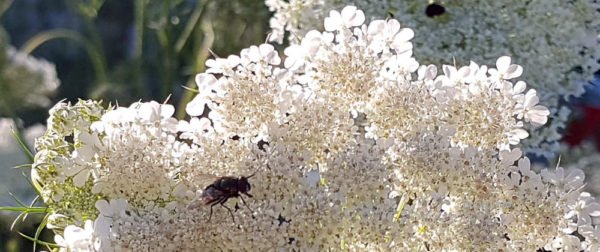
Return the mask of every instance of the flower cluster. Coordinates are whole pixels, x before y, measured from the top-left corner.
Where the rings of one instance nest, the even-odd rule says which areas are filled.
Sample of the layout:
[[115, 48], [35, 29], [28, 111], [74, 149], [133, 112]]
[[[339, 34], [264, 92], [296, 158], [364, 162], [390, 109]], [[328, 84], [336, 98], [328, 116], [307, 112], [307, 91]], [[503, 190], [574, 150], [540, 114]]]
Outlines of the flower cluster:
[[42, 59], [38, 59], [19, 51], [9, 45], [4, 52], [0, 52], [0, 90], [2, 90], [2, 96], [0, 96], [0, 116], [12, 117], [18, 111], [27, 107], [45, 107], [51, 105], [51, 101], [49, 98], [59, 86], [59, 82], [54, 65]]
[[515, 61], [524, 66], [523, 78], [538, 91], [538, 95], [543, 104], [549, 108], [553, 119], [544, 127], [530, 130], [532, 138], [527, 139], [523, 145], [527, 151], [551, 157], [558, 149], [559, 129], [564, 127], [570, 112], [565, 105], [570, 96], [579, 96], [584, 92], [583, 84], [593, 77], [593, 72], [600, 68], [596, 60], [600, 57], [600, 51], [597, 45], [597, 36], [600, 32], [600, 14], [596, 11], [600, 6], [596, 1], [589, 0], [571, 1], [513, 1], [508, 2], [470, 1], [435, 1], [446, 10], [439, 16], [429, 17], [425, 13], [429, 3], [421, 1], [398, 1], [396, 17], [408, 26], [421, 30], [435, 31], [433, 36], [425, 32], [417, 33], [414, 40], [416, 57], [426, 63], [452, 62], [455, 58], [458, 62], [467, 58], [488, 64], [499, 55], [511, 55]]
[[[591, 218], [600, 215], [600, 205], [588, 194], [580, 191], [584, 180], [581, 172], [565, 173], [561, 170], [532, 171], [529, 161], [515, 145], [528, 136], [524, 126], [545, 124], [551, 111], [539, 104], [537, 93], [522, 81], [515, 81], [524, 71], [508, 57], [497, 58], [495, 68], [473, 63], [465, 67], [443, 66], [440, 74], [435, 66], [419, 64], [412, 55], [412, 30], [403, 27], [395, 19], [367, 22], [363, 12], [352, 5], [339, 12], [333, 10], [324, 22], [325, 31], [309, 31], [299, 44], [286, 48], [284, 61], [270, 44], [246, 48], [237, 56], [207, 61], [208, 71], [197, 75], [198, 93], [185, 109], [192, 119], [179, 121], [173, 118], [174, 107], [156, 102], [135, 103], [130, 106], [105, 109], [97, 102], [81, 101], [76, 104], [59, 103], [51, 111], [46, 134], [36, 142], [37, 153], [32, 176], [50, 210], [49, 225], [57, 234], [56, 241], [64, 250], [97, 251], [298, 250], [405, 251], [423, 250], [434, 251], [529, 251], [543, 248], [551, 250], [596, 250], [600, 238]], [[251, 185], [251, 196], [207, 205], [206, 197], [224, 188], [204, 189], [220, 176], [246, 177]]]
[[387, 12], [390, 6], [387, 0], [363, 0], [359, 1], [337, 0], [292, 0], [288, 1], [282, 0], [265, 0], [265, 3], [271, 12], [275, 12], [269, 22], [271, 29], [269, 40], [281, 44], [286, 36], [286, 32], [289, 41], [295, 43], [300, 41], [308, 31], [323, 28], [323, 19], [329, 15], [329, 11], [340, 9], [349, 4], [354, 4], [359, 8], [365, 12], [367, 16], [375, 18]]
[[[563, 167], [564, 171], [570, 172], [573, 170], [582, 170], [585, 174], [585, 183], [584, 190], [588, 192], [593, 196], [596, 197], [600, 196], [600, 184], [594, 182], [600, 180], [600, 154], [596, 148], [592, 143], [584, 143], [579, 146], [561, 146], [561, 151], [559, 157], [551, 161], [550, 166]], [[540, 170], [544, 168], [538, 165], [533, 169]]]
[[[406, 26], [414, 28], [418, 31], [413, 41], [415, 45], [415, 57], [423, 64], [468, 64], [467, 59], [490, 65], [501, 55], [510, 55], [514, 61], [524, 66], [523, 78], [536, 89], [543, 105], [549, 108], [553, 119], [544, 127], [526, 127], [532, 136], [522, 143], [522, 147], [528, 152], [551, 157], [559, 149], [560, 129], [564, 127], [570, 112], [565, 104], [571, 96], [582, 95], [584, 83], [592, 78], [592, 73], [600, 68], [596, 60], [600, 57], [600, 50], [597, 44], [597, 36], [600, 32], [600, 14], [596, 11], [600, 6], [597, 1], [589, 0], [567, 1], [554, 0], [548, 1], [455, 1], [447, 0], [425, 1], [377, 1], [376, 7], [369, 8], [369, 17], [385, 17], [390, 13]], [[266, 0], [267, 5], [275, 12], [271, 22], [273, 41], [280, 41], [283, 29], [291, 31], [290, 42], [295, 43], [311, 29], [319, 28], [320, 24], [302, 14], [304, 10], [310, 10], [316, 13], [327, 13], [338, 8], [337, 4], [345, 1], [292, 1], [289, 5], [278, 1]], [[366, 5], [369, 1], [357, 1]], [[323, 20], [322, 16], [314, 16]]]

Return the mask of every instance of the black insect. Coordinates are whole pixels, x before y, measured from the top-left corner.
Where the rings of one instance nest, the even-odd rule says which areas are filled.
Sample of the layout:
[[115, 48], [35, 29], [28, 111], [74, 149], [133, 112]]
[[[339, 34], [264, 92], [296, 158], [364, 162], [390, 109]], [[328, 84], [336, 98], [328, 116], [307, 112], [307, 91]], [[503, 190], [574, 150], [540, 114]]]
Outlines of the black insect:
[[442, 15], [446, 12], [444, 6], [434, 3], [427, 5], [425, 12], [426, 15], [431, 18]]
[[228, 200], [235, 197], [240, 198], [245, 206], [252, 212], [241, 195], [243, 194], [249, 197], [254, 197], [248, 193], [251, 189], [251, 186], [248, 179], [255, 175], [253, 174], [247, 177], [243, 176], [238, 177], [228, 176], [218, 177], [209, 185], [204, 188], [201, 197], [201, 201], [202, 205], [210, 205], [210, 213], [208, 221], [211, 219], [214, 205], [219, 204], [228, 210], [234, 222], [235, 222], [235, 218], [231, 209], [225, 205]]

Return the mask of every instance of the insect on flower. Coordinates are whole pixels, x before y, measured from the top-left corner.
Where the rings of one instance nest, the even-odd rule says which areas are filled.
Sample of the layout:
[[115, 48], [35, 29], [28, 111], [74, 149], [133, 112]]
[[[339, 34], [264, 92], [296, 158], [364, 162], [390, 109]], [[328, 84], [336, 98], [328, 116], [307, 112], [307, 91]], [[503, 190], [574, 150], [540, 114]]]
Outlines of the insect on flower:
[[249, 211], [254, 212], [249, 208], [242, 195], [243, 194], [249, 197], [254, 197], [248, 193], [251, 189], [251, 185], [247, 180], [255, 175], [255, 173], [247, 177], [243, 176], [238, 177], [230, 176], [217, 177], [210, 175], [206, 175], [206, 178], [211, 178], [212, 183], [205, 187], [199, 200], [199, 202], [193, 203], [189, 208], [195, 208], [201, 205], [210, 205], [210, 213], [208, 221], [211, 219], [213, 211], [213, 207], [218, 204], [219, 204], [228, 210], [234, 222], [235, 222], [235, 218], [231, 209], [225, 205], [228, 200], [235, 197], [240, 198]]

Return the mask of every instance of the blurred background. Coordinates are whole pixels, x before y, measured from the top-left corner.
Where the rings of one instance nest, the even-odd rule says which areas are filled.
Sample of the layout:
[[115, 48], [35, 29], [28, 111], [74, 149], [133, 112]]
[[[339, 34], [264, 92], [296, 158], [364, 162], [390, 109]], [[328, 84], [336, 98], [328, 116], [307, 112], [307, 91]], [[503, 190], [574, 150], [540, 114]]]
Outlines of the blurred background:
[[[203, 71], [205, 59], [212, 57], [209, 50], [222, 57], [237, 53], [245, 47], [264, 42], [269, 31], [268, 21], [270, 14], [263, 0], [167, 0], [161, 1], [139, 0], [0, 0], [0, 206], [18, 206], [15, 198], [28, 205], [37, 196], [29, 184], [29, 170], [26, 165], [32, 162], [22, 147], [24, 146], [33, 152], [33, 139], [44, 132], [48, 109], [57, 102], [64, 99], [75, 102], [79, 99], [100, 99], [107, 103], [129, 104], [140, 99], [166, 101], [177, 108], [191, 99], [193, 94], [185, 90], [184, 86], [194, 87], [193, 80], [195, 74]], [[18, 214], [0, 210], [0, 251], [32, 251], [32, 242], [20, 236], [18, 232], [34, 237], [41, 216], [30, 215], [23, 221], [18, 221], [11, 230], [11, 225]], [[43, 231], [40, 240], [53, 241], [53, 234]], [[178, 109], [177, 117], [184, 118], [185, 109]], [[15, 134], [24, 140], [22, 146], [15, 139]], [[37, 250], [45, 248], [39, 244]]]
[[[194, 74], [204, 71], [204, 62], [214, 54], [223, 57], [238, 53], [243, 48], [264, 42], [268, 34], [270, 13], [262, 0], [165, 0], [161, 1], [137, 0], [0, 0], [0, 206], [17, 206], [19, 201], [30, 205], [36, 195], [29, 183], [29, 169], [27, 164], [31, 164], [35, 137], [44, 133], [49, 107], [64, 99], [75, 103], [79, 99], [102, 99], [106, 105], [115, 103], [127, 105], [138, 100], [166, 101], [176, 107], [176, 115], [180, 120], [185, 117], [184, 105], [194, 96], [185, 87], [194, 88]], [[600, 194], [599, 172], [600, 156], [596, 153], [600, 146], [600, 77], [595, 81], [587, 87], [587, 93], [581, 98], [570, 101], [573, 112], [570, 126], [565, 130], [564, 149], [561, 164], [583, 169], [588, 177], [588, 189], [596, 195]], [[20, 236], [18, 232], [34, 237], [42, 216], [30, 215], [12, 224], [19, 214], [0, 210], [0, 251], [32, 251], [32, 242]], [[53, 241], [53, 234], [45, 231], [40, 234], [40, 240]], [[15, 137], [24, 140], [20, 144]], [[44, 246], [38, 246], [37, 250], [43, 250]], [[280, 50], [284, 46], [274, 45]]]

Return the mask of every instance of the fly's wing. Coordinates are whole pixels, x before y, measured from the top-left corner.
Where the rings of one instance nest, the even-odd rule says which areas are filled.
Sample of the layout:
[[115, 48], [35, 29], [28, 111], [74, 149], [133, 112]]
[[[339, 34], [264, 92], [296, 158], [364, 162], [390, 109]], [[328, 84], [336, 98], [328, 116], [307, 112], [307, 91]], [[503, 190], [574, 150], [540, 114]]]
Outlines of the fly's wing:
[[218, 200], [222, 198], [225, 194], [224, 192], [217, 189], [213, 187], [208, 187], [208, 188], [202, 191], [201, 195], [194, 200], [189, 204], [188, 209], [197, 209], [204, 206], [209, 205]]
[[202, 173], [194, 177], [194, 181], [202, 191], [197, 193], [197, 197], [192, 201], [188, 207], [190, 209], [195, 209], [203, 206], [213, 201], [221, 196], [219, 191], [214, 189], [213, 187], [208, 187], [221, 178], [214, 175]]
[[220, 190], [214, 187], [207, 187], [202, 193], [201, 199], [204, 204], [210, 204], [220, 199], [227, 194], [226, 193], [226, 192]]
[[203, 190], [216, 181], [220, 179], [221, 178], [215, 175], [203, 173], [201, 173], [194, 176], [193, 181], [197, 186], [197, 188]]

